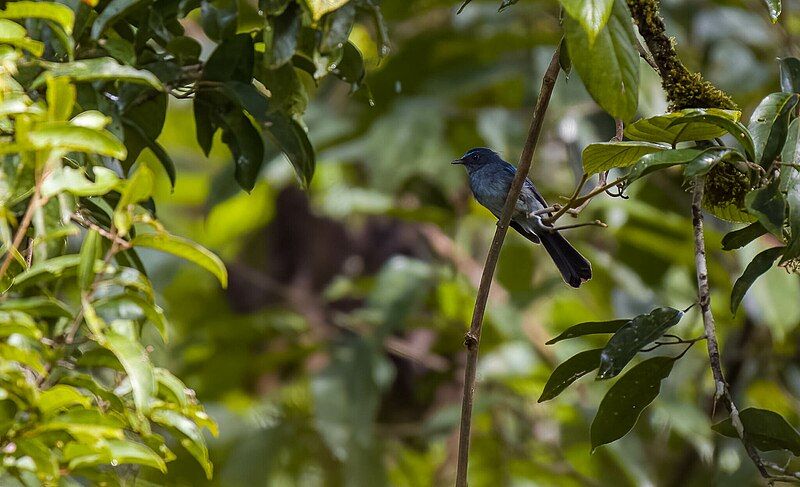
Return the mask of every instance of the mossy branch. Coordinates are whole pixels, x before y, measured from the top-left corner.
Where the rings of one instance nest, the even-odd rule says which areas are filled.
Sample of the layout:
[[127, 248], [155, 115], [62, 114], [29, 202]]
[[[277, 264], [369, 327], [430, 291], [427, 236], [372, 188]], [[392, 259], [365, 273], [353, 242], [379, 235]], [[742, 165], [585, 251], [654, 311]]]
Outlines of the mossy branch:
[[651, 53], [662, 81], [662, 85], [670, 105], [670, 109], [674, 111], [688, 108], [707, 108], [738, 109], [736, 103], [724, 92], [707, 81], [698, 73], [690, 72], [680, 60], [675, 49], [674, 40], [667, 36], [664, 22], [659, 12], [659, 5], [658, 0], [627, 0], [627, 4], [640, 33]]

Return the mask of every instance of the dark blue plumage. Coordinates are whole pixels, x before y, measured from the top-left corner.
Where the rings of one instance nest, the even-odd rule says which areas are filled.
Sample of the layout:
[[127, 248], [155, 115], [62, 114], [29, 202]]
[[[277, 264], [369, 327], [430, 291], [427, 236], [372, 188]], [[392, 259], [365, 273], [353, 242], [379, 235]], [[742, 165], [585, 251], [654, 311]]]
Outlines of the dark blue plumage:
[[[592, 276], [590, 263], [560, 234], [543, 223], [540, 217], [530, 213], [549, 207], [545, 201], [528, 178], [526, 178], [514, 212], [510, 226], [534, 243], [542, 243], [561, 273], [565, 281], [572, 287], [578, 287]], [[467, 169], [470, 187], [477, 201], [487, 208], [499, 219], [511, 184], [516, 172], [516, 168], [504, 160], [495, 152], [486, 148], [475, 148], [466, 152], [463, 157], [452, 162], [456, 164], [462, 164]]]

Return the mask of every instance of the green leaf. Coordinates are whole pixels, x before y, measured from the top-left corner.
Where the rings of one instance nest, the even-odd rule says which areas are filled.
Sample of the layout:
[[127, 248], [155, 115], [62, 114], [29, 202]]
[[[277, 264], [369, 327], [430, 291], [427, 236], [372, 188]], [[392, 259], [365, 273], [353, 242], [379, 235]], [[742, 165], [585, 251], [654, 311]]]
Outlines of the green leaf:
[[770, 19], [773, 24], [777, 23], [779, 17], [781, 13], [782, 6], [781, 4], [781, 0], [763, 0], [766, 6], [769, 14]]
[[618, 330], [604, 347], [597, 379], [607, 379], [618, 375], [624, 368], [636, 355], [641, 349], [661, 337], [665, 331], [679, 322], [683, 315], [682, 311], [669, 307], [655, 308], [648, 314], [639, 315]]
[[614, 441], [622, 437], [632, 429], [642, 412], [659, 394], [662, 380], [668, 377], [677, 358], [665, 357], [661, 356], [646, 360], [636, 366], [618, 380], [609, 390], [601, 402], [600, 406], [591, 426], [591, 442], [593, 450], [600, 446]]
[[734, 284], [731, 295], [731, 313], [735, 314], [745, 294], [758, 277], [767, 272], [772, 266], [775, 260], [782, 255], [785, 249], [784, 247], [774, 247], [763, 251], [756, 255], [746, 268], [743, 273]]
[[591, 334], [615, 333], [624, 325], [632, 320], [626, 319], [598, 322], [585, 322], [574, 325], [566, 329], [561, 334], [545, 343], [549, 345], [556, 343], [563, 340]]
[[793, 57], [779, 58], [779, 63], [781, 88], [784, 93], [800, 93], [800, 60]]
[[201, 24], [206, 34], [213, 40], [218, 42], [223, 41], [232, 37], [236, 34], [238, 15], [238, 4], [236, 0], [202, 0], [201, 5]]
[[[745, 439], [758, 449], [762, 451], [789, 450], [796, 456], [800, 456], [800, 435], [788, 422], [784, 417], [773, 411], [756, 408], [748, 408], [740, 411], [740, 419], [744, 428]], [[732, 420], [729, 418], [712, 426], [713, 430], [722, 435], [733, 438], [739, 438], [738, 433], [733, 425]]]
[[676, 165], [687, 164], [691, 162], [704, 152], [699, 149], [690, 149], [674, 149], [645, 155], [633, 166], [628, 176], [627, 185], [642, 177], [652, 172]]
[[780, 179], [773, 179], [768, 185], [748, 193], [745, 197], [745, 204], [748, 211], [771, 233], [782, 240], [783, 238], [782, 231], [785, 213], [786, 202], [780, 190]]
[[27, 32], [24, 27], [12, 21], [0, 18], [0, 44], [8, 44], [28, 51], [34, 56], [39, 57], [43, 55], [44, 51], [44, 43], [27, 37]]
[[187, 393], [189, 390], [181, 380], [166, 369], [156, 367], [155, 374], [159, 388], [159, 394], [168, 401], [177, 404], [182, 409], [190, 406], [190, 397]]
[[619, 167], [627, 167], [633, 165], [644, 155], [669, 149], [670, 147], [665, 145], [646, 142], [637, 142], [626, 141], [622, 142], [608, 142], [594, 143], [589, 145], [583, 150], [582, 157], [584, 172], [589, 175], [598, 173]]
[[152, 0], [111, 0], [97, 17], [92, 25], [91, 34], [91, 39], [96, 41], [100, 38], [102, 34], [118, 20], [126, 16], [135, 9], [150, 4]]
[[89, 291], [94, 281], [95, 273], [95, 261], [100, 258], [102, 238], [98, 232], [92, 229], [86, 233], [80, 252], [80, 262], [78, 268], [78, 278], [79, 288], [84, 292]]
[[346, 4], [350, 0], [303, 0], [311, 13], [312, 18], [315, 22], [322, 18], [326, 14], [340, 8]]
[[19, 274], [14, 277], [14, 285], [20, 288], [46, 280], [57, 278], [67, 275], [75, 271], [79, 263], [79, 255], [74, 254], [55, 257], [41, 262], [36, 263], [28, 269]]
[[314, 150], [305, 131], [294, 119], [281, 112], [274, 112], [268, 115], [268, 123], [266, 127], [266, 133], [269, 139], [284, 153], [291, 163], [302, 184], [307, 188], [310, 183], [315, 170], [315, 157]]
[[[723, 129], [732, 136], [740, 143], [751, 160], [755, 160], [755, 153], [754, 142], [748, 129], [738, 121], [739, 111], [733, 111], [710, 109], [699, 110], [699, 109], [683, 110], [685, 116], [671, 122], [669, 128], [675, 128], [680, 130], [681, 135], [687, 133], [691, 134], [698, 133], [708, 126], [715, 126]], [[689, 139], [692, 140], [702, 140], [700, 139]]]
[[194, 263], [204, 268], [216, 276], [220, 282], [223, 288], [227, 287], [227, 272], [223, 262], [212, 252], [198, 244], [187, 239], [165, 233], [151, 233], [147, 234], [138, 234], [131, 242], [134, 247], [146, 247], [151, 248], [172, 254]]
[[590, 44], [593, 44], [597, 36], [605, 27], [611, 14], [614, 0], [559, 0], [567, 14], [580, 23], [587, 35]]
[[340, 48], [347, 43], [354, 24], [356, 13], [355, 2], [349, 2], [325, 17], [322, 32], [322, 37], [319, 47], [319, 52], [325, 54]]
[[118, 295], [102, 298], [98, 300], [94, 303], [95, 307], [100, 308], [107, 306], [114, 305], [118, 306], [123, 303], [128, 304], [132, 304], [139, 308], [142, 314], [156, 329], [164, 341], [168, 342], [168, 323], [162, 308], [157, 305], [148, 299], [135, 292], [127, 291]]
[[[66, 121], [71, 116], [76, 99], [76, 87], [70, 83], [69, 79], [49, 77], [46, 80], [47, 89], [46, 96], [48, 112], [48, 121]], [[105, 127], [98, 127], [101, 129]]]
[[[721, 119], [733, 122], [737, 122], [741, 112], [736, 111], [717, 109], [685, 109], [678, 111], [639, 120], [625, 127], [625, 136], [629, 139], [634, 140], [667, 143], [671, 145], [686, 141], [709, 140], [725, 135], [727, 128], [719, 126]], [[692, 123], [688, 123], [687, 116], [713, 115], [705, 121], [700, 118], [694, 119]]]
[[16, 362], [29, 368], [39, 374], [45, 374], [46, 372], [42, 358], [42, 357], [38, 352], [28, 349], [15, 346], [5, 343], [0, 343], [0, 363], [5, 363], [9, 361]]
[[164, 460], [147, 446], [130, 440], [100, 440], [91, 444], [71, 442], [64, 447], [64, 460], [68, 462], [69, 468], [72, 470], [100, 465], [136, 464], [155, 468], [166, 474], [167, 469]]
[[771, 164], [780, 153], [786, 140], [791, 114], [798, 101], [798, 95], [793, 93], [772, 93], [762, 100], [752, 115], [748, 128], [752, 136], [755, 147], [755, 161], [765, 168]]
[[636, 113], [638, 102], [639, 74], [639, 62], [634, 31], [630, 14], [624, 1], [616, 0], [606, 26], [592, 39], [577, 21], [568, 16], [564, 19], [564, 25], [569, 53], [575, 69], [579, 74], [588, 91], [596, 102], [612, 116], [626, 121], [631, 119]]
[[684, 175], [687, 179], [705, 175], [717, 164], [724, 161], [728, 162], [737, 161], [746, 162], [745, 156], [736, 150], [728, 147], [711, 147], [705, 150], [686, 165], [684, 169]]
[[125, 146], [110, 132], [103, 130], [98, 130], [73, 125], [68, 122], [51, 122], [41, 124], [27, 134], [28, 141], [35, 150], [51, 150], [70, 151], [99, 154], [119, 159], [124, 159], [126, 155]]
[[330, 72], [343, 81], [351, 84], [351, 93], [354, 93], [364, 86], [364, 81], [366, 74], [363, 58], [361, 53], [353, 43], [347, 41], [342, 50], [342, 56], [340, 60]]
[[5, 9], [0, 11], [0, 18], [5, 19], [14, 19], [23, 20], [35, 18], [49, 20], [56, 23], [68, 34], [72, 34], [75, 15], [73, 11], [68, 6], [53, 2], [23, 1], [14, 1], [5, 4]]
[[79, 440], [90, 442], [100, 438], [117, 438], [121, 439], [124, 437], [123, 424], [115, 415], [105, 414], [96, 409], [88, 409], [72, 408], [43, 422], [36, 428], [36, 432], [59, 431], [66, 431]]
[[737, 249], [743, 247], [768, 232], [759, 222], [755, 222], [741, 229], [729, 232], [722, 238], [722, 249], [727, 251]]
[[76, 196], [97, 196], [104, 195], [117, 188], [120, 184], [120, 180], [114, 171], [100, 166], [96, 166], [92, 168], [94, 175], [94, 181], [89, 180], [80, 169], [75, 169], [68, 166], [62, 166], [47, 174], [42, 184], [42, 194], [46, 197], [51, 197], [66, 191]]
[[153, 367], [146, 352], [140, 343], [124, 335], [117, 333], [112, 330], [106, 330], [103, 346], [112, 352], [120, 362], [125, 370], [131, 383], [135, 406], [140, 412], [145, 413], [149, 410], [151, 401], [156, 392], [156, 382]]
[[7, 299], [4, 301], [0, 301], [0, 311], [19, 311], [37, 317], [72, 317], [73, 313], [64, 303], [52, 297], [37, 296], [14, 299]]
[[44, 416], [49, 416], [62, 410], [77, 406], [88, 408], [92, 405], [90, 398], [82, 394], [75, 388], [68, 385], [57, 384], [40, 394], [37, 406]]
[[136, 123], [128, 118], [123, 119], [123, 125], [127, 128], [137, 133], [143, 142], [145, 146], [149, 148], [159, 161], [167, 174], [169, 178], [171, 186], [174, 188], [177, 176], [174, 163], [164, 147], [157, 142], [152, 138]]
[[281, 15], [270, 19], [272, 27], [272, 47], [265, 52], [265, 59], [269, 68], [277, 68], [290, 61], [297, 48], [298, 40], [298, 36], [302, 22], [302, 17], [299, 6], [293, 2]]
[[0, 337], [7, 337], [13, 334], [18, 334], [38, 340], [42, 337], [42, 333], [30, 315], [19, 311], [0, 311]]
[[154, 184], [154, 176], [151, 170], [147, 166], [141, 165], [127, 181], [113, 215], [113, 220], [115, 228], [120, 236], [126, 235], [130, 229], [132, 216], [131, 215], [134, 205], [139, 202], [149, 198], [152, 193]]
[[581, 377], [598, 368], [600, 364], [600, 356], [603, 349], [593, 349], [578, 353], [554, 369], [546, 384], [542, 393], [537, 402], [543, 402], [551, 399], [557, 396], [571, 384]]
[[174, 435], [175, 432], [179, 433], [180, 441], [181, 445], [198, 461], [203, 468], [209, 481], [213, 474], [213, 467], [208, 457], [208, 449], [206, 445], [205, 439], [199, 427], [192, 421], [176, 411], [165, 409], [156, 409], [151, 414], [151, 419], [155, 422], [167, 427]]
[[[800, 171], [797, 166], [781, 165], [780, 184], [781, 190], [786, 192], [786, 201], [788, 208], [788, 219], [791, 232], [786, 249], [780, 263], [783, 264], [790, 260], [800, 256]], [[786, 142], [781, 155], [781, 159], [784, 164], [800, 164], [800, 119], [794, 119], [790, 125]]]
[[101, 57], [82, 60], [65, 63], [48, 63], [44, 66], [48, 68], [33, 81], [32, 88], [36, 88], [44, 84], [47, 74], [57, 77], [68, 77], [76, 82], [88, 82], [101, 80], [108, 81], [125, 81], [150, 85], [153, 89], [163, 90], [163, 86], [156, 76], [149, 71], [137, 69], [131, 66], [123, 65], [111, 57]]

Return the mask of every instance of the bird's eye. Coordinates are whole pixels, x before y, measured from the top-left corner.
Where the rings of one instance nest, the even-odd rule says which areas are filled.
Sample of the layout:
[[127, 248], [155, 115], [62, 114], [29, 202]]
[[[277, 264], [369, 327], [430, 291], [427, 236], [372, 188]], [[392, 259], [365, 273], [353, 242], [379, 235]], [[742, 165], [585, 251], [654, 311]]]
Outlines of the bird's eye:
[[474, 156], [473, 154], [473, 159], [476, 160], [480, 159], [479, 158], [479, 157], [476, 153]]

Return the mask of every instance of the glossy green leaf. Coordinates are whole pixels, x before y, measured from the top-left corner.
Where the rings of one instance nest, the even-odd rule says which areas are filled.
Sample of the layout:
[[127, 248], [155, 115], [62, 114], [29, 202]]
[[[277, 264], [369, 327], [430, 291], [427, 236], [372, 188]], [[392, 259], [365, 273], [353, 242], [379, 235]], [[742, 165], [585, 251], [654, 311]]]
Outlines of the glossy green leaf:
[[42, 333], [31, 316], [20, 311], [0, 311], [0, 337], [7, 337], [13, 334], [17, 334], [29, 337], [38, 340], [42, 337]]
[[330, 72], [343, 81], [351, 84], [351, 93], [358, 91], [363, 85], [366, 74], [363, 57], [361, 53], [353, 43], [347, 42], [342, 49], [342, 56], [335, 68], [331, 69]]
[[601, 403], [591, 426], [591, 442], [593, 451], [599, 446], [613, 442], [622, 437], [632, 429], [642, 412], [659, 394], [662, 380], [669, 376], [677, 358], [661, 356], [646, 360], [634, 367], [626, 374], [616, 381], [606, 394]]
[[123, 160], [126, 154], [125, 146], [112, 134], [104, 130], [98, 130], [72, 125], [67, 122], [51, 122], [39, 125], [27, 134], [30, 145], [37, 150], [56, 150], [68, 152], [70, 151], [99, 154]]
[[102, 298], [94, 302], [95, 308], [102, 308], [106, 306], [118, 306], [123, 304], [128, 305], [132, 304], [138, 308], [142, 314], [156, 329], [164, 341], [168, 342], [168, 322], [162, 308], [136, 292], [128, 291], [118, 295]]
[[117, 188], [121, 181], [113, 170], [98, 166], [93, 168], [94, 177], [94, 181], [88, 179], [81, 170], [72, 168], [68, 166], [62, 166], [47, 174], [42, 184], [42, 194], [47, 197], [52, 197], [62, 192], [66, 191], [76, 196], [93, 196], [104, 195]]
[[229, 39], [235, 35], [237, 30], [238, 13], [238, 4], [236, 0], [202, 0], [201, 5], [201, 24], [205, 33], [213, 40], [218, 42]]
[[571, 384], [580, 378], [598, 368], [600, 364], [600, 356], [603, 349], [593, 349], [578, 353], [555, 368], [548, 379], [543, 391], [537, 402], [543, 402], [551, 399], [557, 396]]
[[131, 242], [134, 247], [146, 247], [151, 248], [172, 254], [201, 266], [216, 276], [223, 288], [227, 286], [227, 272], [223, 262], [213, 253], [207, 249], [196, 243], [184, 238], [164, 233], [151, 233], [147, 234], [138, 234]]
[[[796, 456], [800, 456], [800, 435], [788, 422], [784, 417], [773, 411], [756, 408], [746, 408], [740, 412], [740, 419], [744, 428], [745, 437], [753, 446], [762, 451], [789, 450]], [[738, 433], [733, 425], [732, 420], [729, 418], [712, 426], [713, 430], [722, 435], [733, 438], [739, 438]]]
[[267, 65], [273, 68], [277, 68], [290, 61], [297, 48], [299, 31], [301, 26], [301, 15], [299, 5], [292, 3], [282, 14], [271, 19], [272, 31], [272, 43], [271, 48], [265, 52]]
[[134, 401], [138, 411], [145, 413], [149, 411], [150, 403], [156, 392], [156, 382], [152, 364], [146, 352], [140, 343], [124, 335], [115, 332], [108, 329], [105, 334], [105, 339], [103, 345], [115, 355], [122, 365], [131, 383]]
[[771, 233], [782, 240], [783, 238], [782, 231], [785, 213], [786, 203], [783, 195], [780, 190], [780, 179], [774, 179], [768, 185], [748, 193], [745, 198], [745, 203], [748, 211]]
[[123, 122], [125, 127], [136, 132], [144, 143], [145, 146], [151, 150], [161, 164], [168, 176], [171, 186], [174, 188], [177, 179], [177, 175], [174, 163], [169, 155], [162, 145], [151, 138], [138, 124], [127, 118]]
[[116, 416], [103, 413], [97, 409], [92, 408], [88, 409], [72, 408], [61, 414], [53, 416], [38, 427], [37, 431], [65, 431], [80, 441], [92, 442], [100, 438], [116, 438], [121, 439], [125, 436], [123, 430], [124, 424]]
[[6, 343], [0, 343], [0, 363], [15, 362], [28, 368], [39, 374], [45, 374], [46, 372], [42, 357], [39, 353], [33, 350], [10, 345]]
[[650, 313], [637, 316], [618, 330], [611, 338], [604, 348], [602, 354], [597, 379], [607, 379], [618, 375], [640, 350], [659, 338], [671, 327], [677, 324], [683, 316], [683, 311], [668, 307], [655, 308]]
[[564, 23], [569, 54], [575, 69], [594, 100], [613, 117], [628, 121], [635, 115], [638, 104], [639, 74], [639, 62], [635, 36], [629, 11], [624, 1], [616, 0], [606, 26], [592, 39], [580, 23], [569, 16], [565, 16]]
[[164, 460], [148, 447], [143, 444], [121, 439], [119, 440], [100, 440], [91, 444], [73, 442], [66, 445], [64, 449], [64, 458], [68, 463], [70, 469], [77, 469], [100, 465], [136, 464], [151, 467], [166, 473], [167, 469]]
[[800, 59], [792, 57], [787, 57], [779, 59], [780, 77], [782, 91], [786, 93], [800, 93]]
[[348, 41], [352, 29], [354, 24], [356, 13], [355, 2], [349, 2], [325, 17], [322, 32], [322, 38], [320, 42], [319, 49], [320, 53], [329, 53], [344, 46]]
[[48, 74], [57, 77], [68, 77], [76, 82], [88, 82], [101, 80], [110, 81], [125, 81], [150, 85], [153, 89], [163, 90], [162, 84], [154, 74], [149, 71], [121, 64], [111, 57], [93, 58], [64, 63], [46, 63], [46, 70], [33, 81], [32, 87], [35, 88], [43, 84]]
[[41, 393], [37, 405], [44, 416], [49, 416], [62, 410], [77, 406], [87, 408], [91, 406], [91, 402], [90, 398], [81, 393], [73, 386], [57, 384]]
[[48, 77], [46, 81], [47, 89], [46, 96], [49, 121], [66, 121], [72, 114], [76, 98], [76, 91], [75, 86], [70, 83], [68, 78], [60, 78]]
[[626, 319], [615, 320], [599, 322], [584, 322], [571, 326], [552, 339], [546, 342], [547, 346], [563, 340], [591, 334], [598, 334], [613, 333], [632, 320]]
[[154, 176], [151, 170], [147, 166], [141, 165], [127, 181], [117, 205], [113, 215], [113, 219], [114, 225], [119, 235], [123, 236], [127, 234], [130, 229], [131, 223], [131, 214], [135, 204], [147, 199], [152, 194], [154, 183]]
[[112, 26], [116, 21], [130, 13], [136, 8], [148, 6], [153, 0], [111, 0], [99, 14], [92, 25], [91, 36], [92, 40], [98, 40], [105, 31]]
[[213, 473], [213, 467], [208, 457], [208, 449], [206, 445], [205, 439], [199, 427], [192, 421], [176, 411], [165, 409], [158, 409], [151, 412], [151, 419], [157, 423], [167, 427], [170, 431], [179, 433], [180, 443], [200, 464], [203, 468], [209, 481], [212, 477]]
[[774, 263], [784, 252], [785, 247], [774, 247], [763, 251], [756, 255], [746, 268], [743, 273], [734, 284], [731, 295], [731, 313], [735, 314], [745, 294], [755, 281], [759, 277], [765, 273], [772, 267]]
[[800, 166], [791, 166], [785, 164], [800, 164], [800, 119], [795, 119], [790, 124], [786, 142], [781, 154], [781, 160], [785, 165], [781, 166], [780, 183], [781, 190], [787, 192], [785, 197], [788, 209], [788, 217], [790, 229], [790, 237], [787, 242], [787, 246], [780, 263], [783, 264], [792, 259], [800, 257], [800, 170]]
[[95, 275], [95, 261], [100, 258], [102, 238], [98, 232], [92, 229], [86, 232], [80, 251], [80, 262], [78, 268], [78, 280], [79, 288], [84, 292], [89, 291], [94, 281]]
[[44, 52], [44, 43], [27, 37], [27, 32], [24, 27], [12, 21], [0, 18], [0, 44], [8, 44], [28, 51], [33, 55], [37, 57], [41, 56]]
[[322, 16], [339, 8], [348, 3], [348, 0], [303, 0], [305, 4], [311, 13], [313, 20], [316, 21], [322, 18]]
[[754, 142], [748, 129], [738, 121], [739, 111], [731, 111], [708, 109], [703, 110], [695, 109], [682, 111], [685, 116], [671, 122], [669, 128], [680, 130], [681, 137], [686, 133], [693, 134], [695, 130], [699, 133], [704, 127], [711, 126], [715, 126], [724, 130], [731, 135], [741, 144], [747, 155], [751, 160], [755, 159], [755, 153]]
[[748, 128], [752, 136], [755, 147], [755, 161], [764, 167], [772, 163], [780, 153], [786, 140], [791, 114], [798, 101], [798, 95], [793, 93], [773, 93], [764, 98], [752, 114]]
[[725, 235], [722, 240], [722, 250], [734, 250], [743, 247], [768, 232], [759, 222], [754, 222], [747, 226], [738, 230], [732, 231]]
[[56, 23], [68, 34], [72, 33], [75, 16], [73, 10], [67, 6], [59, 3], [53, 2], [25, 1], [14, 1], [6, 3], [3, 10], [0, 10], [0, 19], [11, 19], [22, 20], [35, 18], [48, 20]]
[[674, 149], [645, 155], [636, 162], [631, 169], [627, 180], [628, 184], [650, 173], [676, 165], [688, 164], [694, 160], [704, 152], [699, 149], [690, 149]]
[[633, 141], [626, 141], [622, 142], [608, 142], [594, 143], [589, 145], [583, 150], [582, 159], [585, 174], [591, 175], [619, 167], [627, 167], [635, 164], [644, 155], [669, 149], [667, 145]]
[[75, 254], [69, 254], [52, 258], [42, 262], [38, 262], [25, 271], [14, 277], [14, 286], [21, 288], [46, 280], [67, 275], [75, 272], [79, 262], [79, 255]]
[[159, 388], [159, 395], [166, 398], [170, 402], [177, 404], [183, 409], [189, 407], [191, 401], [187, 392], [189, 390], [183, 382], [179, 378], [172, 374], [169, 370], [158, 367], [154, 369], [156, 378]]
[[591, 45], [597, 36], [604, 28], [611, 14], [614, 0], [560, 0], [561, 5], [569, 16], [578, 21], [585, 31]]
[[270, 114], [266, 133], [271, 141], [286, 155], [303, 185], [307, 187], [310, 183], [313, 176], [316, 164], [314, 150], [305, 131], [297, 122], [283, 113], [276, 112]]
[[[720, 126], [720, 119], [732, 122], [737, 122], [740, 115], [738, 111], [715, 109], [686, 109], [639, 120], [625, 127], [625, 136], [632, 140], [646, 141], [662, 143], [667, 143], [671, 145], [686, 141], [709, 140], [725, 135], [728, 129]], [[711, 115], [705, 121], [701, 118], [696, 118], [690, 124], [686, 117], [699, 117]]]
[[726, 147], [710, 147], [697, 156], [684, 167], [684, 175], [687, 179], [705, 175], [717, 164], [724, 161], [728, 162], [737, 161], [744, 162], [746, 157], [734, 149]]

